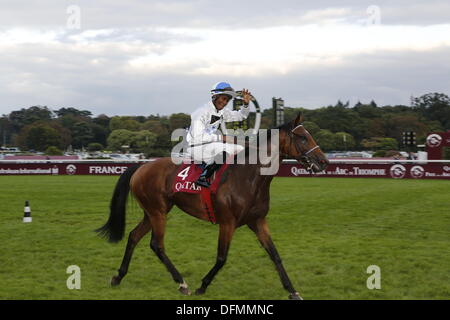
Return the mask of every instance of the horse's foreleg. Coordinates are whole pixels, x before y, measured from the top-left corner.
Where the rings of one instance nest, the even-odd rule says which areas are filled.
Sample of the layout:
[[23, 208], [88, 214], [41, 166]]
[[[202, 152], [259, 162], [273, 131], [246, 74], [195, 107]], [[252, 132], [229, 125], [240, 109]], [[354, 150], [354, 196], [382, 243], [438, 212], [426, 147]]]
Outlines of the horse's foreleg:
[[289, 298], [296, 300], [300, 300], [302, 299], [299, 294], [294, 288], [285, 270], [281, 259], [271, 238], [268, 227], [266, 219], [265, 218], [253, 223], [248, 225], [250, 229], [254, 231], [258, 239], [262, 245], [269, 255], [271, 259], [274, 263], [278, 272], [282, 283], [284, 288], [290, 293]]
[[234, 233], [235, 229], [234, 225], [228, 224], [220, 224], [219, 239], [218, 250], [217, 254], [216, 263], [206, 276], [202, 280], [202, 284], [200, 288], [196, 290], [196, 294], [203, 294], [215, 276], [218, 272], [225, 264], [227, 257], [228, 252], [232, 237]]
[[150, 245], [151, 248], [166, 267], [172, 276], [173, 280], [179, 284], [179, 291], [184, 294], [189, 295], [192, 293], [189, 290], [187, 285], [181, 275], [170, 260], [166, 254], [164, 248], [164, 238], [166, 218], [164, 214], [156, 214], [151, 216], [151, 221], [153, 230]]
[[111, 285], [114, 286], [119, 285], [123, 277], [127, 274], [129, 266], [134, 249], [143, 236], [148, 233], [151, 228], [151, 226], [147, 216], [144, 216], [144, 219], [130, 232], [124, 256], [120, 267], [118, 271], [118, 275], [113, 277], [111, 281]]

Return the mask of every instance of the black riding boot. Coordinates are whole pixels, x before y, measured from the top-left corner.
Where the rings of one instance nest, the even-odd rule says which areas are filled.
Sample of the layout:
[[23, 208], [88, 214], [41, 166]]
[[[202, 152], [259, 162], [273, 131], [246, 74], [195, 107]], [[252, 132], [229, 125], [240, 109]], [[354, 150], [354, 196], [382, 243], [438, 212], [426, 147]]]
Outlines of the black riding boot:
[[210, 187], [210, 184], [208, 180], [212, 175], [215, 171], [221, 167], [221, 164], [212, 163], [212, 164], [206, 166], [202, 173], [198, 179], [195, 183], [195, 184], [203, 187], [208, 188]]

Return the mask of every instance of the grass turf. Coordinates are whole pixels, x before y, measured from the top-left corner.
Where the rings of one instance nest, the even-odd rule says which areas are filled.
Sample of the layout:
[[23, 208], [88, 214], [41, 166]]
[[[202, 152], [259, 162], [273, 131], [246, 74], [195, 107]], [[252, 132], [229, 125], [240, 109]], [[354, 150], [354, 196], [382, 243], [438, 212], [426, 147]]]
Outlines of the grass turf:
[[[273, 239], [293, 284], [305, 299], [450, 299], [450, 253], [450, 212], [449, 181], [340, 178], [274, 178], [271, 189], [271, 207], [268, 219]], [[0, 299], [262, 299], [286, 299], [288, 294], [283, 288], [272, 263], [252, 232], [246, 226], [238, 229], [233, 239], [227, 262], [203, 296], [182, 296], [163, 265], [149, 248], [149, 235], [143, 238], [135, 250], [129, 272], [119, 287], [110, 288], [110, 277], [115, 275], [120, 264], [126, 243], [109, 244], [92, 231], [106, 222], [110, 197], [117, 177], [105, 176], [0, 176]], [[165, 243], [167, 254], [193, 290], [199, 286], [202, 278], [215, 263], [218, 227], [191, 217], [174, 208], [169, 215]], [[66, 268], [75, 264], [81, 268], [81, 290], [68, 290]], [[369, 290], [366, 285], [369, 265], [378, 265], [381, 271], [381, 289]], [[141, 220], [142, 214], [136, 203], [131, 202], [127, 215], [127, 233]], [[30, 200], [33, 222], [28, 224], [22, 223], [24, 200]]]

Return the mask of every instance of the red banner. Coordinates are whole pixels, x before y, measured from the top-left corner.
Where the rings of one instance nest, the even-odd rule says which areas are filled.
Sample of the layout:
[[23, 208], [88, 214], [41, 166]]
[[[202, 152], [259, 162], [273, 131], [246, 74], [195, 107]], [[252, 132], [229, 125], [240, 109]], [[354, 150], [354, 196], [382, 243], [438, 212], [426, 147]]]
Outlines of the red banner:
[[[450, 163], [429, 163], [425, 164], [415, 163], [360, 163], [356, 164], [344, 163], [331, 163], [324, 172], [313, 174], [308, 173], [300, 164], [281, 164], [277, 176], [290, 177], [306, 177], [310, 176], [321, 177], [352, 177], [375, 178], [388, 178], [401, 179], [405, 178], [420, 179], [450, 179]], [[96, 162], [34, 163], [16, 163], [0, 162], [0, 175], [121, 175], [127, 168], [136, 164], [131, 162], [104, 162], [100, 163]]]
[[444, 153], [444, 148], [450, 147], [450, 131], [446, 132], [434, 132], [429, 134], [426, 139], [426, 150], [429, 160], [434, 159], [438, 160], [443, 159]]
[[327, 177], [352, 177], [375, 178], [388, 178], [401, 179], [405, 178], [422, 179], [450, 179], [450, 164], [436, 163], [419, 164], [413, 163], [391, 163], [387, 164], [373, 163], [348, 164], [344, 163], [331, 163], [324, 172], [313, 174], [309, 173], [299, 164], [284, 164], [281, 166], [277, 176], [292, 177], [304, 177], [308, 176]]
[[134, 163], [80, 163], [75, 163], [0, 163], [0, 175], [120, 175], [129, 167], [136, 164]]

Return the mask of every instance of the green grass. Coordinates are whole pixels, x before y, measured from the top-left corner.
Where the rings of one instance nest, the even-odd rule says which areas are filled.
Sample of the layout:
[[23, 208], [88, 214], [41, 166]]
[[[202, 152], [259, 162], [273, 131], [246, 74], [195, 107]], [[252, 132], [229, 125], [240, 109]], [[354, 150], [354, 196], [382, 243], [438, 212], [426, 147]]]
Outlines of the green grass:
[[[449, 195], [450, 181], [336, 178], [274, 178], [271, 189], [271, 208], [268, 218], [273, 238], [288, 273], [295, 287], [305, 299], [450, 299], [450, 199]], [[109, 283], [120, 264], [126, 243], [110, 244], [92, 232], [106, 221], [110, 196], [117, 177], [92, 176], [0, 176], [0, 299], [263, 299], [286, 299], [288, 294], [282, 287], [273, 264], [250, 230], [245, 227], [238, 229], [233, 239], [227, 263], [215, 279], [204, 296], [182, 296], [168, 273], [149, 247], [149, 234], [141, 241], [135, 251], [129, 272], [119, 287], [111, 288]], [[169, 215], [166, 237], [166, 252], [193, 290], [199, 286], [202, 278], [214, 264], [216, 251], [218, 226], [192, 218], [176, 208]], [[366, 287], [367, 269], [371, 264], [381, 267], [381, 290], [370, 290]], [[66, 267], [77, 264], [81, 269], [81, 290], [68, 290]], [[130, 203], [127, 218], [127, 234], [143, 216], [136, 203]], [[24, 200], [30, 200], [33, 222], [29, 224], [22, 223]]]

